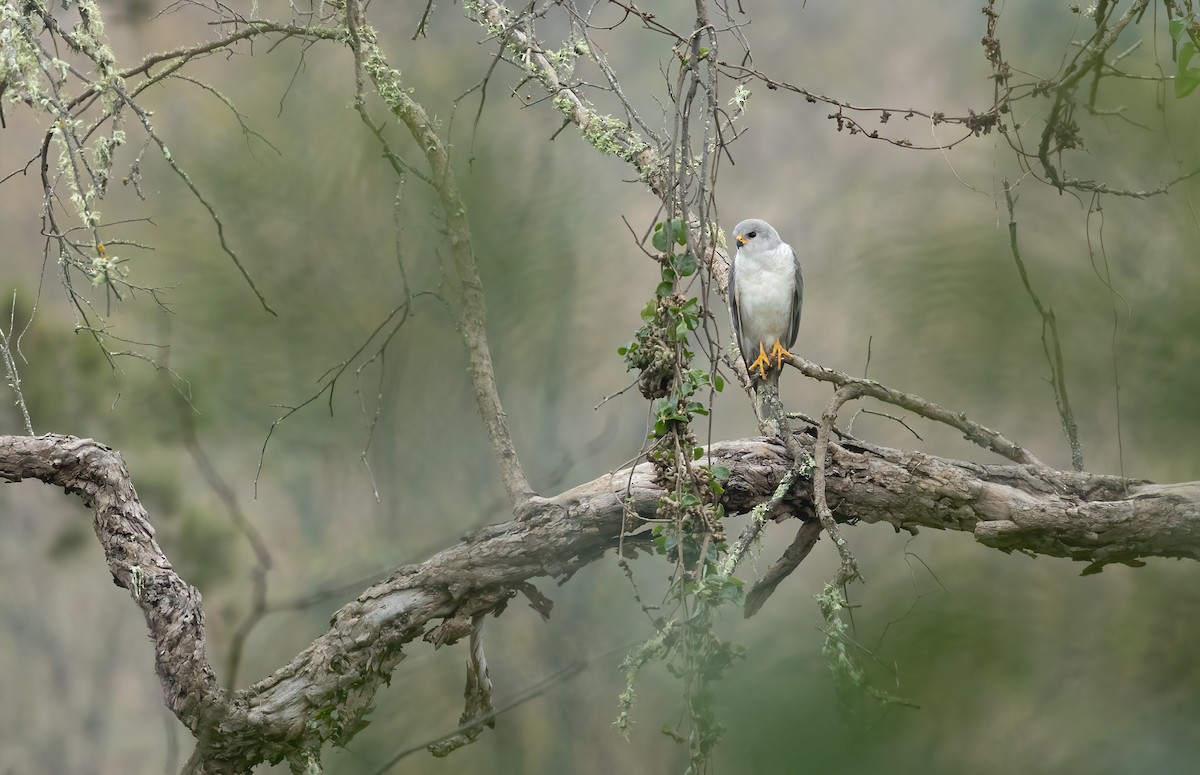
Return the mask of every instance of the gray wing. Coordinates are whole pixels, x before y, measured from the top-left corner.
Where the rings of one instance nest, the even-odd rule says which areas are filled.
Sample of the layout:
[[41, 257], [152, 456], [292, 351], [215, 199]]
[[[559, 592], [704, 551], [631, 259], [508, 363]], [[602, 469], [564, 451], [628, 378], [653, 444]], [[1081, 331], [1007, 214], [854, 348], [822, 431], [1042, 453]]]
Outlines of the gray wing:
[[730, 311], [732, 330], [733, 335], [741, 351], [744, 361], [747, 346], [742, 339], [742, 328], [737, 294], [736, 277], [736, 257], [731, 257], [730, 265], [728, 274], [727, 289], [728, 304]]
[[792, 255], [794, 270], [795, 285], [792, 302], [792, 310], [785, 348], [790, 350], [797, 339], [801, 314], [803, 291], [803, 278], [800, 263], [793, 248]]

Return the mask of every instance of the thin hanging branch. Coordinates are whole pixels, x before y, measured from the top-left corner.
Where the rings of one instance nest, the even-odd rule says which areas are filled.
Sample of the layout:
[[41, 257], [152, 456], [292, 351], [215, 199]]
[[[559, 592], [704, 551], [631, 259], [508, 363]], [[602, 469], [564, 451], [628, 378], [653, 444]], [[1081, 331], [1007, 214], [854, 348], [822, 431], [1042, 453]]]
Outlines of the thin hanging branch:
[[1051, 384], [1062, 425], [1071, 451], [1073, 467], [1076, 471], [1084, 471], [1084, 460], [1076, 423], [1070, 404], [1066, 383], [1064, 361], [1056, 318], [1052, 308], [1044, 306], [1033, 288], [1019, 250], [1015, 214], [1015, 198], [1009, 181], [1005, 179], [1003, 184], [1009, 219], [1009, 235], [1010, 249], [1023, 285], [1042, 321], [1042, 337], [1043, 349], [1051, 374]]
[[0, 326], [0, 357], [3, 361], [8, 386], [15, 393], [15, 402], [20, 410], [26, 433], [31, 436], [34, 434], [31, 418], [27, 407], [17, 364], [16, 358], [20, 356], [18, 341], [20, 337], [16, 334], [15, 323], [17, 295], [15, 289], [13, 293], [8, 332]]

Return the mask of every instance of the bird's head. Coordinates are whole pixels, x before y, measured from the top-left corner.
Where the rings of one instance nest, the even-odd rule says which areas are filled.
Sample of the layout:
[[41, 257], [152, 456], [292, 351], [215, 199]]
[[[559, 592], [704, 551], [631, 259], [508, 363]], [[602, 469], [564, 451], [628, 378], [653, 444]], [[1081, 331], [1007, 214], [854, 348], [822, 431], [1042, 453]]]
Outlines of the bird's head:
[[775, 229], [765, 221], [757, 219], [748, 219], [740, 222], [734, 228], [733, 234], [739, 250], [754, 254], [765, 252], [775, 249], [781, 244], [781, 240]]

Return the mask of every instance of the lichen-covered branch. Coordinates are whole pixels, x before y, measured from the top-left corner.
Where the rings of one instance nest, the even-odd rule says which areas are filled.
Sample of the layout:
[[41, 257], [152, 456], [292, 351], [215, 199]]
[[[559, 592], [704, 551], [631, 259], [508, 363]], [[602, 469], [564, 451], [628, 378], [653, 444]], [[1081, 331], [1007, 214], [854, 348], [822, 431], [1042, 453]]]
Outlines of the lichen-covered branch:
[[[533, 498], [525, 518], [490, 526], [421, 563], [400, 568], [388, 579], [369, 588], [335, 614], [329, 630], [271, 676], [229, 696], [220, 689], [206, 656], [204, 622], [199, 593], [179, 577], [159, 547], [119, 453], [93, 440], [54, 436], [0, 436], [0, 479], [38, 479], [78, 495], [93, 510], [95, 530], [113, 577], [143, 612], [155, 646], [156, 668], [169, 707], [199, 739], [201, 772], [241, 772], [257, 763], [310, 756], [325, 743], [345, 743], [366, 724], [373, 697], [404, 656], [403, 646], [421, 637], [441, 645], [470, 635], [476, 615], [498, 609], [531, 578], [565, 579], [615, 546], [628, 512], [652, 518], [663, 495], [650, 464], [610, 474], [550, 498]], [[901, 528], [924, 527], [969, 532], [984, 545], [1085, 561], [1091, 571], [1113, 562], [1135, 563], [1142, 557], [1200, 558], [1200, 482], [1162, 485], [1110, 476], [1058, 471], [1033, 465], [982, 465], [892, 449], [830, 442], [825, 477], [837, 521], [886, 522]], [[783, 445], [762, 438], [715, 443], [707, 451], [714, 463], [730, 469], [723, 499], [728, 512], [745, 512], [768, 500], [794, 463]], [[799, 487], [775, 508], [774, 518], [812, 513], [808, 487]], [[797, 433], [798, 444], [811, 449], [812, 437]]]
[[491, 34], [500, 39], [510, 53], [516, 57], [527, 74], [538, 82], [550, 96], [553, 105], [566, 119], [577, 127], [585, 140], [603, 153], [615, 155], [633, 164], [642, 179], [656, 195], [665, 200], [670, 196], [670, 179], [657, 150], [644, 141], [623, 122], [610, 116], [599, 113], [589, 101], [567, 83], [541, 43], [526, 31], [498, 0], [472, 0], [464, 5], [468, 11], [477, 13], [481, 22]]

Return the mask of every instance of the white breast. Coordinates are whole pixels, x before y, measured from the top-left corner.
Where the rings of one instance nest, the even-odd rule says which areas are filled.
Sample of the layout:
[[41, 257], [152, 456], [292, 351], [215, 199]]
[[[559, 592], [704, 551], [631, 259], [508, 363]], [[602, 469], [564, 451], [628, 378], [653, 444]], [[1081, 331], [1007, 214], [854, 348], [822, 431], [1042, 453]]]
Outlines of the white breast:
[[[795, 272], [791, 248], [784, 243], [774, 251], [758, 256], [748, 256], [745, 251], [739, 251], [736, 257], [736, 290], [741, 322], [743, 342], [756, 347], [759, 342], [769, 351], [774, 342], [785, 337], [790, 327], [795, 280]], [[792, 343], [784, 342], [785, 347]]]

